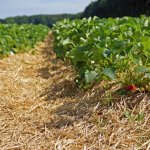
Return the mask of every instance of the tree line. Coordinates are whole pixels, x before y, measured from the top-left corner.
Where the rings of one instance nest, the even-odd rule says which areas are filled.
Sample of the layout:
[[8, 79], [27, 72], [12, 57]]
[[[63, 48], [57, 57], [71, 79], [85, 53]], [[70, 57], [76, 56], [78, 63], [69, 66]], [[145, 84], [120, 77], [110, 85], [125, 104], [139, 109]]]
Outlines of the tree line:
[[109, 17], [120, 17], [127, 16], [138, 17], [142, 15], [146, 15], [149, 16], [150, 14], [150, 0], [96, 0], [98, 1], [94, 1], [89, 5], [88, 5], [84, 11], [81, 16], [83, 17], [96, 16], [108, 18]]
[[70, 20], [79, 18], [80, 19], [86, 17], [86, 18], [92, 16], [97, 16], [101, 18], [116, 17], [130, 16], [134, 17], [138, 17], [142, 15], [146, 15], [149, 16], [150, 14], [150, 0], [99, 0], [91, 2], [87, 7], [86, 7], [84, 11], [76, 14], [67, 14], [49, 15], [39, 15], [27, 16], [23, 16], [9, 17], [5, 19], [0, 19], [0, 23], [6, 23], [6, 24], [10, 23], [25, 24], [31, 24], [29, 23], [36, 24], [42, 24], [52, 27], [52, 25], [58, 21], [63, 19], [65, 18], [70, 19]]
[[52, 25], [56, 22], [65, 18], [73, 20], [71, 19], [75, 19], [76, 15], [74, 14], [59, 14], [57, 15], [39, 15], [27, 16], [23, 16], [9, 17], [5, 19], [0, 19], [0, 23], [9, 24], [15, 24], [13, 23], [20, 24], [42, 24], [46, 25], [50, 27], [52, 27]]

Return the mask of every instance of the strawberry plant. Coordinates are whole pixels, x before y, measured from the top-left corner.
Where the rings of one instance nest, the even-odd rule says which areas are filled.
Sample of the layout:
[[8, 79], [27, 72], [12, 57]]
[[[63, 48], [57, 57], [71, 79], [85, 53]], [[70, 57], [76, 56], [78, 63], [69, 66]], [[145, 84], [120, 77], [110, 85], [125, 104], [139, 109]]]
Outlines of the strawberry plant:
[[110, 18], [106, 19], [100, 19], [96, 17], [87, 19], [77, 20], [69, 21], [71, 20], [64, 20], [56, 23], [52, 29], [55, 39], [54, 50], [58, 58], [65, 59], [69, 60], [72, 65], [77, 70], [77, 76], [75, 80], [78, 86], [86, 88], [92, 85], [96, 82], [102, 80], [118, 80], [124, 85], [134, 85], [139, 86], [147, 84], [150, 82], [150, 22], [150, 18], [142, 16], [143, 17], [137, 18], [127, 17], [114, 19]]
[[49, 30], [50, 29], [46, 26], [42, 25], [23, 24], [25, 25], [9, 24], [0, 24], [0, 57], [7, 56], [7, 55], [19, 52], [24, 52], [28, 51], [32, 48], [33, 48], [36, 43], [44, 39], [44, 37], [48, 34]]

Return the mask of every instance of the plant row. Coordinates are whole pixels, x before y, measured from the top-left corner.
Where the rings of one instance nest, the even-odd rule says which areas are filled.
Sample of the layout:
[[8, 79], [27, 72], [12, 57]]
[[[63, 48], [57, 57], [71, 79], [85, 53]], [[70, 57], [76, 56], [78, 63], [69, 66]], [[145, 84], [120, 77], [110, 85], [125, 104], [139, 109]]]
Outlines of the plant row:
[[47, 26], [41, 25], [23, 24], [25, 25], [9, 24], [0, 24], [0, 57], [6, 56], [12, 53], [22, 52], [26, 52], [33, 48], [36, 43], [44, 39], [44, 37], [48, 34], [49, 30], [49, 29]]
[[105, 19], [101, 19], [96, 17], [87, 19], [77, 20], [69, 21], [71, 20], [64, 20], [56, 23], [52, 30], [55, 37], [54, 51], [55, 51], [58, 58], [65, 60], [69, 60], [74, 67], [77, 73], [77, 76], [75, 80], [76, 84], [80, 87], [86, 88], [90, 86], [99, 81], [106, 80], [111, 80], [116, 81], [124, 85], [135, 85], [138, 87], [143, 87], [149, 88], [150, 78], [150, 18], [143, 16], [139, 18], [133, 18], [129, 17], [119, 18], [112, 19], [112, 18]]

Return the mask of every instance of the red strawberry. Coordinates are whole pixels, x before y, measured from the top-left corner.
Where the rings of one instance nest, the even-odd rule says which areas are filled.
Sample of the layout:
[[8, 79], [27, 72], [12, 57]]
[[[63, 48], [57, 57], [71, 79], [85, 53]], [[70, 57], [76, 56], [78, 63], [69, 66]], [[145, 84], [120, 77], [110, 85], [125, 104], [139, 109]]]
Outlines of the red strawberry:
[[137, 87], [133, 84], [126, 86], [125, 89], [127, 91], [136, 91], [137, 89]]

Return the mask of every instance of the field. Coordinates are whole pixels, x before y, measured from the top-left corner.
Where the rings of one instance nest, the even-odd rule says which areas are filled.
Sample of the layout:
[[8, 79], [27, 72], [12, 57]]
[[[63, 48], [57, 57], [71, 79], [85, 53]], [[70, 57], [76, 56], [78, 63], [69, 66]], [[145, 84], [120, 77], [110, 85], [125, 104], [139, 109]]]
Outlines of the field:
[[[0, 149], [5, 150], [77, 150], [138, 150], [150, 150], [150, 90], [149, 92], [150, 82], [150, 20], [148, 17], [134, 18], [125, 17], [120, 19], [106, 19], [92, 18], [72, 21], [66, 20], [61, 21], [55, 24], [51, 30], [44, 27], [45, 31], [40, 39], [35, 42], [28, 50], [24, 50], [29, 46], [14, 49], [13, 56], [10, 52], [6, 55], [1, 52], [0, 69]], [[9, 47], [12, 42], [8, 43], [8, 50], [13, 48]], [[17, 37], [20, 38], [21, 30]], [[39, 34], [43, 32], [40, 28]], [[29, 32], [34, 36], [33, 32]], [[2, 43], [0, 47], [4, 47]]]
[[24, 52], [28, 52], [30, 49], [34, 48], [34, 45], [38, 42], [42, 40], [48, 34], [49, 30], [50, 29], [46, 26], [42, 25], [29, 25], [23, 24], [25, 25], [9, 24], [0, 24], [0, 57], [9, 56], [7, 55], [18, 53]]

